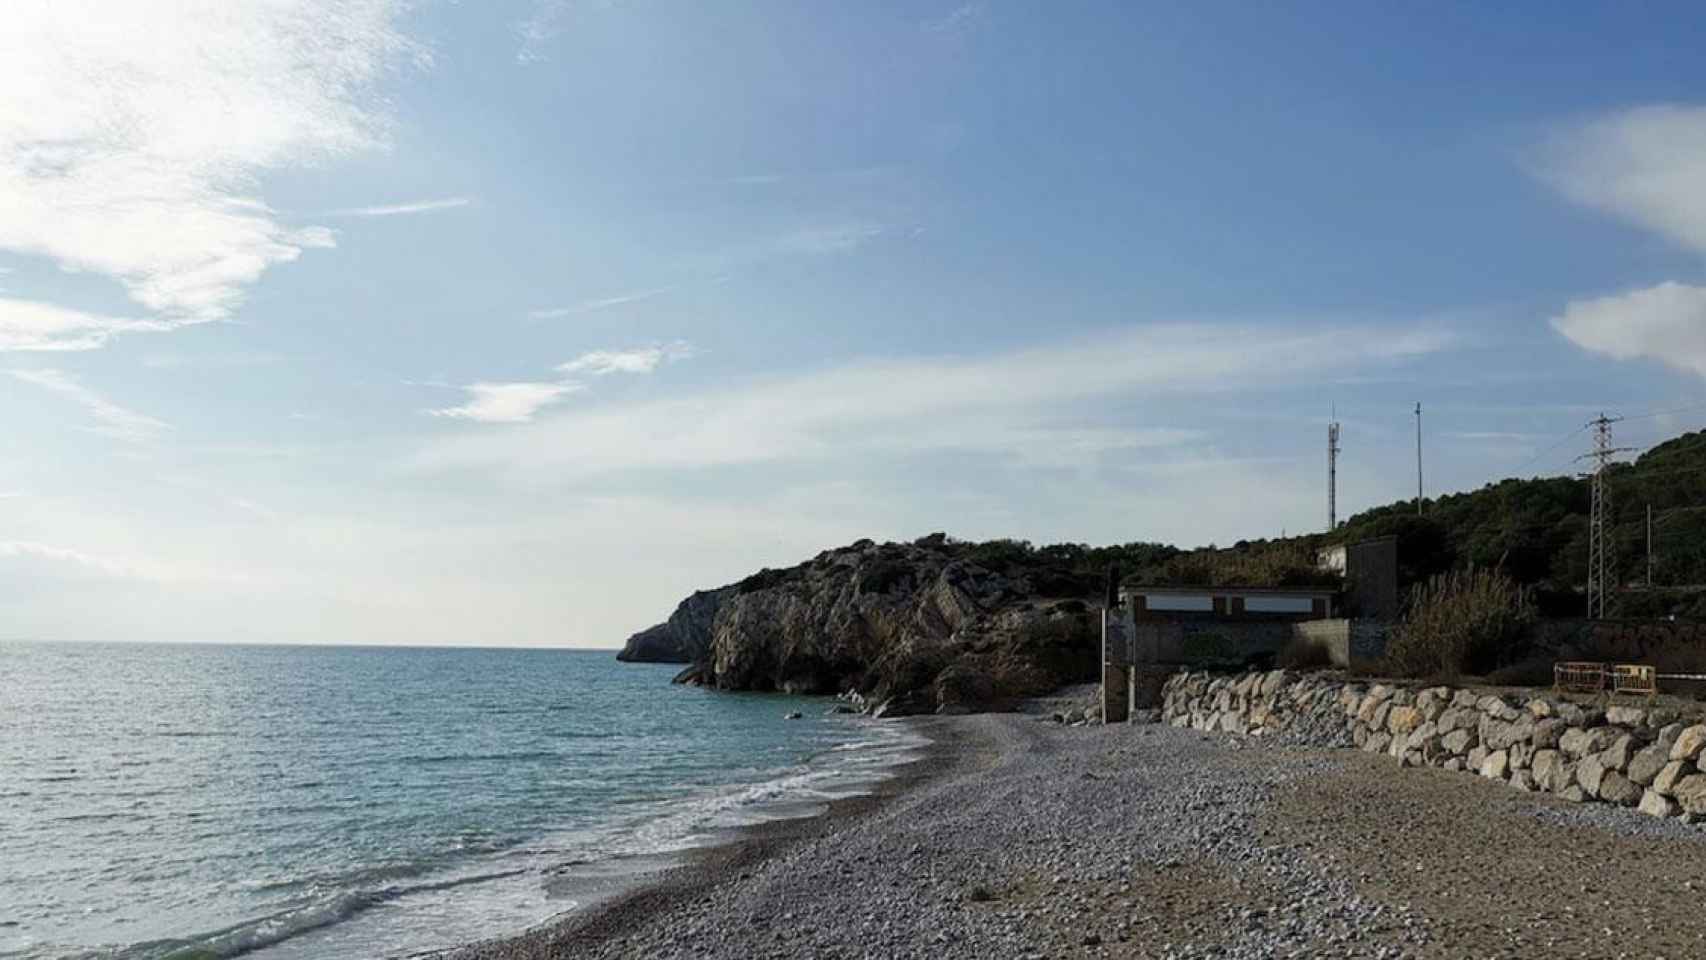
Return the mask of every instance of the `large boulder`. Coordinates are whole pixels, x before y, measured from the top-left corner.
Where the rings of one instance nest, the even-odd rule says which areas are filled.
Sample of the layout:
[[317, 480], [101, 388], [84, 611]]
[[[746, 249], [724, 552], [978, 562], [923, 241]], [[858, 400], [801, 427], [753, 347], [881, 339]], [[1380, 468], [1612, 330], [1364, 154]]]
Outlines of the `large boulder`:
[[1441, 741], [1443, 749], [1454, 755], [1463, 755], [1479, 744], [1478, 737], [1474, 730], [1462, 729], [1457, 729], [1445, 735]]
[[1695, 765], [1689, 761], [1669, 761], [1655, 776], [1650, 786], [1653, 791], [1665, 796], [1674, 796], [1677, 784], [1685, 778], [1695, 773]]
[[1552, 793], [1561, 794], [1575, 784], [1575, 764], [1557, 750], [1541, 750], [1536, 753], [1530, 763], [1537, 786]]
[[1604, 801], [1624, 806], [1633, 806], [1638, 803], [1643, 793], [1642, 788], [1632, 783], [1620, 773], [1614, 770], [1607, 770], [1601, 780], [1597, 796]]
[[1481, 770], [1491, 752], [1485, 746], [1477, 746], [1468, 751], [1466, 758], [1466, 769], [1477, 772]]
[[1388, 715], [1387, 725], [1388, 729], [1395, 737], [1407, 735], [1419, 727], [1424, 720], [1422, 712], [1414, 706], [1401, 705], [1392, 707]]
[[1571, 757], [1580, 757], [1600, 752], [1610, 746], [1622, 732], [1611, 727], [1596, 727], [1589, 729], [1570, 728], [1560, 739], [1558, 748]]
[[1684, 813], [1694, 816], [1706, 815], [1706, 774], [1695, 773], [1684, 777], [1674, 785], [1672, 795]]
[[1643, 748], [1635, 753], [1627, 764], [1626, 775], [1632, 782], [1644, 786], [1652, 784], [1655, 778], [1668, 762], [1668, 746], [1660, 742]]
[[1643, 793], [1638, 806], [1639, 811], [1654, 817], [1666, 818], [1676, 816], [1680, 811], [1679, 805], [1672, 799], [1649, 789]]
[[1694, 760], [1706, 746], [1706, 725], [1692, 725], [1680, 731], [1671, 749], [1670, 758], [1674, 760]]
[[1569, 728], [1565, 721], [1555, 718], [1545, 718], [1535, 722], [1531, 739], [1532, 744], [1539, 749], [1557, 748], [1561, 737]]
[[1576, 767], [1576, 782], [1589, 797], [1599, 797], [1600, 788], [1606, 775], [1606, 771], [1597, 754], [1590, 754], [1579, 761]]
[[1599, 756], [1602, 763], [1608, 770], [1615, 770], [1620, 772], [1626, 770], [1633, 755], [1639, 749], [1632, 735], [1625, 734], [1613, 741], [1611, 745], [1601, 752]]
[[1488, 779], [1501, 780], [1506, 778], [1508, 771], [1508, 753], [1502, 749], [1489, 753], [1482, 763], [1479, 769], [1480, 775]]
[[1611, 705], [1605, 709], [1605, 721], [1609, 724], [1630, 727], [1638, 727], [1644, 725], [1648, 715], [1646, 710], [1638, 707], [1622, 705]]

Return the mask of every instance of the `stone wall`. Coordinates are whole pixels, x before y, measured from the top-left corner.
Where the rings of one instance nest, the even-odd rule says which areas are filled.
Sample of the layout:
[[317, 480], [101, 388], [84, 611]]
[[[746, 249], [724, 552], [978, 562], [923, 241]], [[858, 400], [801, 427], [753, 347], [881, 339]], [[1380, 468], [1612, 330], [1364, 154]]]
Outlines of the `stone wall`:
[[1356, 682], [1335, 674], [1276, 671], [1230, 675], [1189, 672], [1176, 674], [1163, 685], [1161, 720], [1178, 727], [1279, 738], [1308, 745], [1354, 747], [1388, 756], [1405, 766], [1430, 766], [1492, 778], [1519, 790], [1548, 792], [1576, 802], [1602, 802], [1634, 807], [1654, 816], [1706, 821], [1706, 774], [1698, 770], [1706, 743], [1706, 724], [1679, 722], [1675, 712], [1617, 705], [1601, 708], [1550, 696], [1514, 698], [1443, 686], [1420, 688]]

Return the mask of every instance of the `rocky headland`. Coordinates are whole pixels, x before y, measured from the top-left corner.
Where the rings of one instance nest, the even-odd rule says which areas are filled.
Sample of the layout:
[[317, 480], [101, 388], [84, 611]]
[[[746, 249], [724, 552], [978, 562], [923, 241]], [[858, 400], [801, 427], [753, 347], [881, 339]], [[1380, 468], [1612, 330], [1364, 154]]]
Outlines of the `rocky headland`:
[[666, 622], [634, 635], [619, 656], [622, 660], [689, 663], [676, 680], [721, 689], [843, 695], [880, 716], [1008, 709], [1024, 698], [1095, 678], [1099, 633], [1092, 602], [1098, 583], [1082, 562], [1076, 567], [1009, 541], [970, 545], [936, 534], [911, 543], [856, 542], [787, 569], [767, 570], [720, 589], [697, 592], [682, 602]]

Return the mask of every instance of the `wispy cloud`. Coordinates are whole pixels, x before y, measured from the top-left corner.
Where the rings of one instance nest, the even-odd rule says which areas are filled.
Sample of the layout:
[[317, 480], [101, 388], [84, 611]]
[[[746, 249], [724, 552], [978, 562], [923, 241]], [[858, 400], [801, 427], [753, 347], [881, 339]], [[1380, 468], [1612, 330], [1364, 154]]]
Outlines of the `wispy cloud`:
[[682, 340], [669, 343], [625, 350], [605, 350], [589, 352], [558, 366], [559, 371], [566, 374], [582, 374], [601, 376], [616, 373], [650, 373], [663, 364], [693, 356], [692, 346]]
[[0, 558], [37, 560], [57, 564], [68, 564], [79, 569], [121, 579], [156, 581], [174, 579], [156, 565], [142, 564], [111, 557], [100, 556], [73, 549], [31, 541], [13, 540], [0, 540]]
[[324, 216], [370, 218], [399, 216], [435, 212], [466, 207], [473, 202], [472, 198], [464, 197], [447, 198], [386, 205], [365, 206], [332, 210], [327, 212]]
[[769, 243], [777, 252], [813, 255], [821, 255], [847, 252], [858, 248], [883, 235], [888, 230], [883, 225], [870, 223], [845, 223], [809, 227], [783, 234]]
[[575, 9], [601, 10], [609, 9], [619, 5], [620, 0], [534, 0], [531, 14], [514, 26], [521, 42], [515, 58], [519, 64], [527, 65], [548, 59], [546, 48], [562, 34], [564, 22]]
[[422, 52], [394, 29], [405, 0], [278, 0], [238, 4], [229, 0], [64, 0], [8, 5], [0, 38], [0, 210], [0, 249], [46, 257], [62, 267], [113, 278], [147, 309], [178, 323], [223, 319], [238, 307], [248, 286], [270, 268], [335, 241], [329, 230], [286, 227], [252, 190], [261, 174], [372, 147], [384, 139], [385, 118], [373, 94], [374, 83], [394, 62]]
[[84, 386], [68, 374], [56, 369], [45, 368], [30, 370], [10, 370], [11, 375], [19, 380], [57, 393], [81, 405], [98, 424], [93, 430], [104, 435], [131, 442], [151, 440], [169, 427], [159, 420], [118, 405], [99, 393]]
[[522, 423], [530, 421], [538, 411], [581, 389], [579, 385], [566, 382], [478, 382], [462, 388], [467, 394], [467, 400], [461, 405], [428, 411], [435, 416], [462, 419], [485, 423]]
[[937, 33], [954, 33], [968, 29], [982, 19], [987, 13], [986, 4], [979, 2], [967, 2], [959, 5], [939, 16], [927, 20], [921, 25], [926, 32]]
[[663, 364], [691, 356], [693, 348], [683, 340], [669, 343], [623, 350], [590, 351], [555, 368], [564, 378], [553, 381], [479, 382], [458, 388], [436, 381], [405, 381], [416, 385], [457, 389], [466, 393], [466, 401], [458, 406], [429, 410], [432, 415], [488, 423], [524, 423], [532, 421], [540, 411], [569, 395], [584, 390], [586, 385], [572, 378], [578, 375], [598, 377], [619, 373], [639, 374], [650, 373]]
[[528, 318], [534, 320], [559, 319], [568, 316], [593, 312], [618, 306], [645, 301], [670, 292], [676, 288], [667, 286], [630, 292], [601, 298], [591, 299], [565, 306], [535, 309], [528, 313]]
[[1318, 377], [1321, 372], [1394, 363], [1445, 349], [1455, 341], [1449, 333], [1429, 328], [1398, 329], [1233, 327], [1164, 324], [1117, 330], [1092, 340], [969, 358], [927, 358], [855, 363], [796, 376], [769, 378], [662, 399], [584, 408], [553, 416], [506, 436], [440, 437], [412, 461], [421, 468], [474, 467], [583, 476], [624, 469], [668, 469], [825, 458], [863, 452], [984, 451], [1033, 462], [1061, 462], [1139, 443], [1184, 442], [1190, 433], [1085, 428], [1072, 414], [1078, 404], [1101, 398], [1224, 390], [1232, 382], [1245, 389]]
[[102, 347], [114, 336], [129, 332], [170, 330], [179, 324], [167, 321], [125, 319], [88, 313], [41, 302], [0, 297], [0, 351], [23, 351], [40, 352], [89, 350]]

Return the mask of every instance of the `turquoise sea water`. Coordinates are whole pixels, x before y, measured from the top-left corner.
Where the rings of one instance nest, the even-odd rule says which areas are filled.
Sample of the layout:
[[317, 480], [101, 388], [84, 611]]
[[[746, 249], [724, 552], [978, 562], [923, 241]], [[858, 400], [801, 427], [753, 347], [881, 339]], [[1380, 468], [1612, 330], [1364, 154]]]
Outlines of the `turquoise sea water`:
[[525, 929], [580, 905], [608, 879], [756, 820], [813, 812], [829, 799], [865, 790], [918, 745], [898, 727], [827, 713], [823, 699], [723, 694], [669, 685], [674, 666], [617, 664], [609, 652], [0, 643], [0, 956], [344, 958], [401, 956]]

